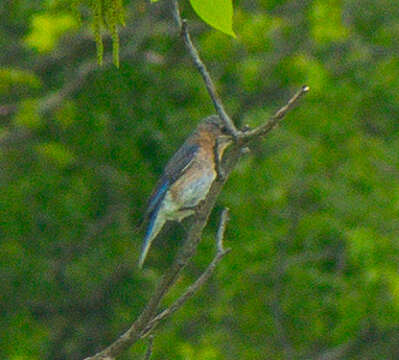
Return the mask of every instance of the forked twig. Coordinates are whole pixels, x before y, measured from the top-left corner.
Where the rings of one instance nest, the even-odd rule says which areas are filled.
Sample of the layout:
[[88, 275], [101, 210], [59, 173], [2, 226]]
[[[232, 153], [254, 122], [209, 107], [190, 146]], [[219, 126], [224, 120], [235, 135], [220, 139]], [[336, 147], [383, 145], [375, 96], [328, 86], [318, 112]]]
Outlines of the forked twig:
[[236, 128], [233, 122], [225, 110], [222, 102], [217, 93], [217, 91], [212, 79], [206, 66], [201, 59], [199, 54], [192, 41], [188, 30], [186, 21], [182, 19], [179, 8], [178, 1], [176, 0], [172, 0], [173, 10], [172, 10], [175, 21], [180, 30], [185, 45], [193, 61], [195, 66], [204, 80], [208, 93], [213, 103], [217, 113], [224, 122], [230, 134], [234, 138], [238, 138], [239, 132]]
[[226, 226], [228, 219], [229, 210], [225, 208], [222, 213], [216, 237], [216, 253], [212, 261], [203, 273], [170, 307], [164, 310], [151, 320], [148, 325], [144, 330], [142, 334], [143, 337], [148, 335], [160, 322], [170, 316], [183, 306], [185, 302], [193, 296], [211, 276], [215, 270], [218, 264], [222, 259], [226, 255], [232, 250], [230, 248], [224, 249], [223, 243]]

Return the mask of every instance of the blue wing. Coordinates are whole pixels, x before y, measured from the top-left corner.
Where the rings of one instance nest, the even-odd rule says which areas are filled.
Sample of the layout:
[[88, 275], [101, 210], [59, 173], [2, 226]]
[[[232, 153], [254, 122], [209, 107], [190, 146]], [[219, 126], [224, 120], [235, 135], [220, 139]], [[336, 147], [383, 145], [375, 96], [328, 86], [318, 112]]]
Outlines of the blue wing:
[[154, 213], [156, 213], [166, 193], [169, 188], [184, 172], [190, 164], [195, 155], [198, 150], [199, 146], [197, 145], [193, 145], [189, 146], [185, 143], [175, 154], [166, 165], [164, 173], [159, 181], [152, 194], [149, 200], [146, 212], [145, 218], [151, 218]]
[[188, 167], [198, 151], [200, 145], [194, 144], [189, 144], [189, 141], [186, 141], [183, 145], [174, 155], [169, 161], [166, 166], [164, 174], [170, 181], [171, 185], [183, 174]]
[[149, 215], [154, 212], [154, 210], [158, 208], [166, 193], [169, 187], [169, 182], [167, 179], [163, 179], [163, 181], [158, 185], [154, 191], [154, 192], [149, 201], [148, 205], [147, 212]]
[[148, 224], [147, 229], [139, 262], [139, 266], [142, 266], [152, 242], [164, 224], [157, 221], [158, 213], [163, 200], [169, 188], [185, 171], [189, 166], [198, 150], [199, 146], [197, 145], [190, 145], [186, 142], [175, 154], [166, 165], [164, 173], [158, 183], [149, 200], [147, 209], [144, 220], [148, 219]]

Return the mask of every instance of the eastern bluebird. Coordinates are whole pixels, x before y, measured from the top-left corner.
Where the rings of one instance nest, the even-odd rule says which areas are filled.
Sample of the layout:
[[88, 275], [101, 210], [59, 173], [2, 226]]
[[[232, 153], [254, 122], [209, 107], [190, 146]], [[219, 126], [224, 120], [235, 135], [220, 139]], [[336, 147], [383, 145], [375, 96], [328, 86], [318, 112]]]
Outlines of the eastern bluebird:
[[198, 126], [169, 161], [149, 200], [144, 219], [148, 223], [138, 267], [142, 267], [150, 247], [153, 241], [167, 221], [181, 221], [185, 218], [195, 213], [195, 208], [207, 195], [213, 182], [220, 173], [220, 163], [224, 151], [231, 142], [231, 136], [229, 136], [222, 120], [217, 115], [211, 115], [200, 122]]

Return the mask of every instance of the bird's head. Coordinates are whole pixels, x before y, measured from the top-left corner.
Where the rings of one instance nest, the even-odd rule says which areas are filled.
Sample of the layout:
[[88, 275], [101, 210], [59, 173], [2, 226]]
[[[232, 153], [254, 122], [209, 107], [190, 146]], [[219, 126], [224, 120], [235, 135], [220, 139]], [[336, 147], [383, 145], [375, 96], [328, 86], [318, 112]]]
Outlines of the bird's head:
[[232, 144], [232, 137], [229, 132], [223, 120], [222, 121], [218, 115], [212, 115], [202, 120], [198, 128], [200, 134], [203, 130], [211, 138], [213, 138], [214, 143], [216, 147], [218, 156], [220, 162], [222, 159], [223, 153], [228, 146]]
[[219, 116], [215, 115], [211, 115], [202, 120], [199, 126], [200, 128], [204, 128], [206, 131], [210, 132], [217, 137], [225, 135], [229, 135], [229, 132], [224, 122]]

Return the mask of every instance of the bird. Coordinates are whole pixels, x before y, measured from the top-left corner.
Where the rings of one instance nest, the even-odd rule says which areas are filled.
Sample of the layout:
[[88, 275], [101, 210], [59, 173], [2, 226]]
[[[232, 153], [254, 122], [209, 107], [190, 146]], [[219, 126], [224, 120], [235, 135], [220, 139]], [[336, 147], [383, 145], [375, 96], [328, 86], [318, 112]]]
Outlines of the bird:
[[233, 142], [224, 122], [216, 115], [211, 115], [201, 120], [196, 128], [165, 166], [164, 170], [149, 199], [146, 211], [143, 218], [143, 222], [148, 223], [139, 260], [139, 268], [142, 268], [151, 245], [167, 221], [175, 221], [179, 222], [195, 213], [195, 209], [201, 201], [205, 199], [213, 183], [218, 176], [222, 176], [221, 162], [224, 151]]

